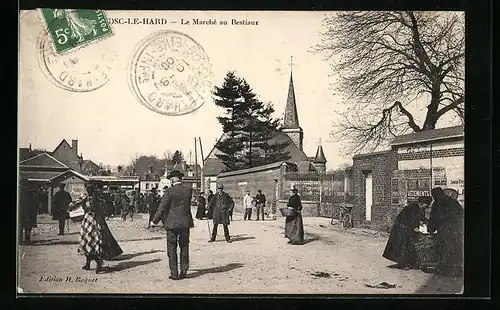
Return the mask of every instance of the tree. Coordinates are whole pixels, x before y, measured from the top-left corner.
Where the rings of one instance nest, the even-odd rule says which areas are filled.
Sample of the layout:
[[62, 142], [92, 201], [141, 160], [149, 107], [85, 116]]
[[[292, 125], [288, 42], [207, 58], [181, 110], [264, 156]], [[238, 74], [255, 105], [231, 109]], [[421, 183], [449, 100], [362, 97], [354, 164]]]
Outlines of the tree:
[[[332, 68], [339, 81], [333, 86], [345, 96], [346, 110], [340, 113], [340, 119], [334, 123], [333, 137], [350, 142], [350, 151], [357, 152], [367, 149], [373, 150], [395, 136], [406, 133], [435, 129], [437, 122], [445, 115], [455, 116], [455, 121], [464, 121], [464, 48], [465, 42], [464, 14], [455, 12], [361, 12], [349, 11], [326, 16], [323, 22], [327, 29], [322, 35], [322, 41], [313, 48], [312, 52], [325, 54], [327, 60], [332, 60]], [[428, 94], [430, 99], [426, 107], [411, 107], [415, 100], [424, 98], [422, 94]], [[413, 111], [426, 109], [425, 119], [419, 121]]]
[[171, 162], [174, 164], [181, 164], [184, 160], [184, 156], [182, 152], [178, 150], [176, 150], [172, 156], [171, 158]]
[[224, 163], [228, 171], [253, 167], [277, 161], [283, 158], [290, 158], [285, 150], [289, 143], [273, 143], [270, 141], [278, 132], [277, 128], [279, 124], [279, 120], [274, 120], [271, 116], [274, 111], [271, 103], [265, 104], [259, 100], [253, 90], [245, 79], [236, 77], [235, 72], [228, 72], [223, 83], [222, 87], [215, 87], [214, 92], [216, 105], [225, 109], [225, 116], [217, 117], [225, 134], [223, 138], [217, 142], [216, 148], [223, 153], [215, 155]]

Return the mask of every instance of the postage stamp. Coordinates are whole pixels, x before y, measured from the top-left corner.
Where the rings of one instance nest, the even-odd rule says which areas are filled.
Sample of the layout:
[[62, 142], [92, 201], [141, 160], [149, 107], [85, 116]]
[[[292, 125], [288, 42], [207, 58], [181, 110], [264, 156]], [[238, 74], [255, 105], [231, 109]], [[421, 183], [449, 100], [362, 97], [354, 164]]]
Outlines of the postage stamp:
[[142, 40], [138, 45], [133, 55], [129, 70], [129, 86], [139, 102], [155, 112], [166, 115], [175, 116], [190, 113], [201, 107], [211, 94], [211, 84], [212, 70], [210, 61], [202, 46], [190, 37], [183, 33], [171, 30], [156, 32]]
[[113, 33], [106, 16], [103, 10], [73, 9], [54, 9], [44, 8], [40, 10], [47, 27], [53, 43], [54, 48], [57, 53], [63, 53], [87, 44], [90, 42], [106, 37]]
[[55, 52], [51, 45], [49, 36], [52, 31], [48, 28], [42, 30], [37, 40], [37, 58], [39, 67], [47, 79], [56, 86], [63, 89], [74, 92], [87, 92], [95, 90], [103, 86], [109, 81], [111, 68], [110, 66], [113, 61], [113, 51], [106, 46], [99, 45], [95, 46], [91, 45], [86, 48], [85, 53], [76, 50], [72, 52], [61, 54]]

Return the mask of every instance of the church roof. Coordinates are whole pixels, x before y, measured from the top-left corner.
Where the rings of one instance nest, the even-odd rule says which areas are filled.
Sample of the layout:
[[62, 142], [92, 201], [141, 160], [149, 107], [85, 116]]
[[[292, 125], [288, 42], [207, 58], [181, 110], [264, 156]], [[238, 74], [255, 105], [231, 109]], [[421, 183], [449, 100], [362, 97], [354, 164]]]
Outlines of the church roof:
[[321, 145], [319, 145], [317, 150], [316, 155], [313, 161], [315, 163], [326, 163], [327, 161], [326, 159]]
[[[288, 142], [288, 145], [285, 150], [289, 152], [290, 159], [287, 160], [287, 162], [295, 163], [302, 162], [309, 162], [309, 158], [307, 156], [304, 151], [297, 147], [295, 144], [287, 134], [281, 131], [279, 131], [274, 137], [269, 140], [270, 144]], [[225, 167], [221, 160], [214, 155], [221, 152], [214, 146], [214, 147], [209, 154], [205, 160], [203, 168], [203, 172], [204, 176], [216, 176], [223, 171]], [[219, 140], [225, 137], [223, 134]]]
[[287, 100], [285, 108], [283, 127], [283, 129], [296, 129], [300, 128], [299, 124], [298, 115], [296, 104], [294, 88], [293, 81], [292, 72], [290, 78], [288, 94]]

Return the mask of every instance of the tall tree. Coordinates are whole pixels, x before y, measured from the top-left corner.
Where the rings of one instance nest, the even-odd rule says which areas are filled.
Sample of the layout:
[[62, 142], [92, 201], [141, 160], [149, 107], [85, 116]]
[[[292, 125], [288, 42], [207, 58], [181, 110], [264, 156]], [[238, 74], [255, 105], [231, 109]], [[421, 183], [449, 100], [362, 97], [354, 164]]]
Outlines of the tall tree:
[[[334, 124], [333, 137], [350, 142], [350, 151], [372, 150], [383, 144], [396, 135], [434, 129], [438, 121], [445, 115], [452, 116], [457, 124], [464, 121], [464, 75], [465, 37], [464, 14], [457, 12], [365, 12], [349, 11], [326, 16], [324, 20], [326, 31], [322, 33], [322, 41], [313, 48], [313, 52], [325, 54], [337, 78], [336, 89], [343, 95], [346, 108]], [[416, 106], [415, 100], [425, 98], [424, 93], [431, 99], [424, 106]], [[426, 109], [425, 118], [420, 121], [416, 112]]]
[[222, 160], [228, 171], [257, 166], [277, 161], [283, 158], [289, 159], [288, 153], [285, 149], [289, 143], [272, 143], [270, 140], [278, 133], [277, 128], [279, 124], [278, 120], [274, 120], [271, 116], [274, 111], [271, 103], [265, 104], [258, 99], [256, 94], [245, 79], [236, 77], [234, 72], [229, 72], [226, 76], [222, 87], [215, 87], [214, 95], [216, 96], [215, 104], [226, 109], [225, 116], [217, 117], [222, 126], [225, 137], [219, 141], [216, 147], [223, 153], [215, 155]]
[[184, 160], [184, 156], [182, 152], [178, 150], [176, 150], [172, 156], [172, 160], [171, 158], [172, 163], [177, 164], [179, 164], [183, 162]]

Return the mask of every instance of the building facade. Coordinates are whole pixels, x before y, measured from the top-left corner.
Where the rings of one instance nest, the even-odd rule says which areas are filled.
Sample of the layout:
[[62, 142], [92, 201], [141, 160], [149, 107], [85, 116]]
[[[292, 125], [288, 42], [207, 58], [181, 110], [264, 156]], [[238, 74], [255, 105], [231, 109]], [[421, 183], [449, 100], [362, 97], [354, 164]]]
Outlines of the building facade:
[[391, 150], [353, 156], [353, 189], [354, 201], [353, 216], [355, 225], [380, 230], [389, 231], [395, 218], [404, 206], [422, 196], [430, 196], [431, 188], [438, 187], [456, 192], [459, 203], [464, 207], [464, 126], [459, 126], [450, 127], [413, 133], [396, 137], [391, 144]]

